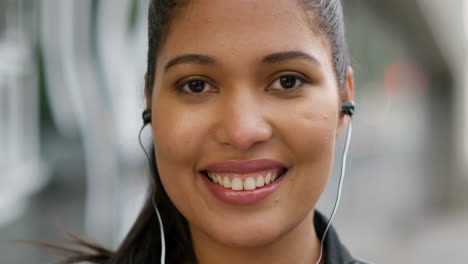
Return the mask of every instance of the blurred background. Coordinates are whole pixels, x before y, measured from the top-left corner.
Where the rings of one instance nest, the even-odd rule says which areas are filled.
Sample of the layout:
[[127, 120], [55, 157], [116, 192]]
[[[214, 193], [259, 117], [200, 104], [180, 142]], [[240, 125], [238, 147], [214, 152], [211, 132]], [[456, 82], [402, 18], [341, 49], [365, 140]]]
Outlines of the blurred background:
[[[143, 81], [146, 64], [146, 20], [147, 0], [0, 0], [0, 263], [52, 263], [60, 258], [35, 248], [6, 241], [20, 239], [35, 239], [61, 243], [63, 236], [58, 228], [62, 227], [113, 248], [119, 244], [140, 210], [146, 191], [148, 168], [137, 139], [141, 123], [140, 115], [144, 108]], [[344, 0], [347, 35], [357, 82], [357, 111], [343, 196], [334, 224], [344, 242], [356, 256], [375, 263], [468, 263], [468, 125], [468, 57], [466, 51], [468, 40], [468, 2], [463, 0]], [[337, 146], [335, 169], [318, 208], [330, 215], [336, 191], [343, 138], [339, 138]], [[144, 142], [149, 143], [149, 128], [144, 134]]]

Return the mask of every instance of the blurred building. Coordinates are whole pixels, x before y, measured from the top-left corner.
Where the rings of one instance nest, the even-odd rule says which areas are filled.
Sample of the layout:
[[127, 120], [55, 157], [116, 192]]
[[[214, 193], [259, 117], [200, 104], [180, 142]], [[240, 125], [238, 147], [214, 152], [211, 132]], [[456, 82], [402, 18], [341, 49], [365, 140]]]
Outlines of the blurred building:
[[0, 189], [0, 226], [13, 220], [20, 215], [27, 205], [29, 196], [43, 187], [48, 179], [47, 167], [40, 155], [39, 122], [39, 84], [34, 49], [36, 42], [35, 35], [31, 26], [31, 21], [33, 13], [29, 8], [26, 12], [26, 6], [20, 1], [2, 1], [0, 5], [0, 14], [2, 18], [0, 22], [0, 178], [2, 182]]

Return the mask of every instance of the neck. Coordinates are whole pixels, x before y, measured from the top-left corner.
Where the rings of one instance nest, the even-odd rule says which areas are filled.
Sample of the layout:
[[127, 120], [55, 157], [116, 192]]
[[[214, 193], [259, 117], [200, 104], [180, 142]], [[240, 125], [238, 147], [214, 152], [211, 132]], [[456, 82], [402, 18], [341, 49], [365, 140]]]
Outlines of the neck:
[[314, 212], [312, 211], [301, 223], [287, 233], [271, 243], [262, 246], [245, 248], [239, 247], [234, 248], [218, 243], [209, 237], [191, 229], [193, 245], [198, 264], [216, 264], [220, 263], [229, 264], [233, 263], [258, 264], [292, 263], [305, 264], [315, 263], [319, 256], [320, 250], [320, 242], [316, 234], [313, 222], [313, 218]]

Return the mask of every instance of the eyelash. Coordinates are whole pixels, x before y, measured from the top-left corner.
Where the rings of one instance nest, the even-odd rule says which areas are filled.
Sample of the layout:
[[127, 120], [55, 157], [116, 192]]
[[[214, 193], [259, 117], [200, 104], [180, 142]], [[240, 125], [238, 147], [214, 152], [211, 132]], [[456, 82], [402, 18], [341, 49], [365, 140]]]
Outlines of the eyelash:
[[[310, 83], [306, 78], [299, 74], [287, 73], [288, 74], [283, 74], [278, 77], [270, 84], [267, 86], [269, 87], [273, 86], [276, 82], [280, 82], [282, 78], [291, 77], [295, 79], [295, 82], [299, 81], [299, 84], [295, 84], [295, 86], [291, 88], [275, 89], [277, 88], [271, 89], [268, 90], [276, 90], [280, 92], [289, 91], [294, 91], [298, 89], [304, 85]], [[175, 90], [182, 93], [191, 95], [200, 96], [208, 92], [194, 92], [186, 90], [185, 88], [190, 89], [186, 86], [188, 85], [192, 82], [203, 82], [204, 86], [208, 85], [215, 89], [210, 83], [210, 82], [205, 80], [205, 78], [198, 77], [194, 77], [194, 78], [184, 81], [180, 84], [176, 84]]]
[[[301, 75], [292, 73], [285, 73], [287, 74], [283, 74], [276, 78], [268, 87], [272, 87], [275, 83], [280, 82], [282, 78], [291, 77], [295, 79], [295, 83], [294, 87], [290, 88], [270, 89], [272, 90], [276, 90], [279, 92], [290, 92], [295, 91], [300, 88], [305, 84], [309, 84], [311, 82]], [[301, 83], [297, 84], [297, 82], [298, 81]]]
[[206, 78], [198, 77], [194, 77], [190, 79], [182, 82], [180, 84], [176, 84], [175, 89], [177, 92], [181, 92], [181, 93], [199, 96], [203, 94], [204, 94], [204, 92], [200, 92], [198, 93], [185, 90], [184, 88], [192, 82], [203, 82], [204, 85], [208, 85], [214, 88], [213, 85], [211, 85], [209, 81], [206, 80]]

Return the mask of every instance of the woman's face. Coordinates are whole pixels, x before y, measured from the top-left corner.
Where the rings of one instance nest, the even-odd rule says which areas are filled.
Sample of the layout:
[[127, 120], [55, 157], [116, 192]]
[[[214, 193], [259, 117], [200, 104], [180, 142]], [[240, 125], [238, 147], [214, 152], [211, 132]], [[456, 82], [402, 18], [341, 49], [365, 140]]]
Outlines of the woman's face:
[[[286, 234], [310, 217], [330, 174], [337, 130], [343, 120], [339, 115], [340, 101], [332, 60], [327, 42], [296, 1], [287, 0], [269, 1], [217, 1], [200, 0], [192, 2], [177, 12], [164, 43], [158, 53], [154, 87], [149, 103], [152, 110], [152, 123], [156, 158], [162, 182], [170, 198], [189, 223], [192, 235], [197, 234], [229, 246], [248, 247], [264, 245]], [[268, 185], [276, 175], [276, 180]]]

